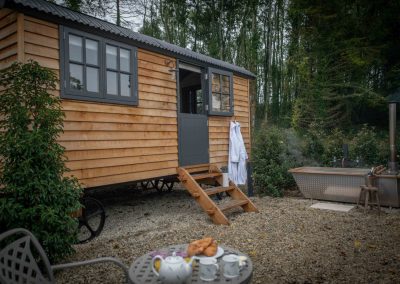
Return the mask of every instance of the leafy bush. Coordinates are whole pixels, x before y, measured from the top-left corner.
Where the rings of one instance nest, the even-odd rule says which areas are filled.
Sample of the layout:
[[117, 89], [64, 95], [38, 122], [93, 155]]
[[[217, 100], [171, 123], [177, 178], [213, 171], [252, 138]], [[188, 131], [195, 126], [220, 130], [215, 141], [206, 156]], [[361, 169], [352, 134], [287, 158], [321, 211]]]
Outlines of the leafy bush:
[[[364, 166], [371, 166], [381, 164], [388, 156], [388, 151], [383, 150], [382, 140], [378, 136], [375, 127], [368, 127], [368, 125], [364, 125], [356, 134], [351, 142], [352, 146], [352, 159], [356, 159], [359, 158]], [[388, 148], [387, 141], [384, 146]]]
[[303, 148], [304, 155], [312, 159], [317, 160], [321, 160], [321, 158], [324, 153], [324, 146], [322, 138], [326, 135], [320, 130], [321, 128], [316, 123], [312, 123], [307, 134], [303, 135], [305, 141], [304, 150]]
[[383, 131], [379, 132], [373, 127], [364, 124], [359, 130], [355, 130], [354, 132], [345, 134], [341, 129], [335, 129], [330, 133], [323, 134], [325, 133], [316, 125], [311, 127], [305, 135], [303, 134], [304, 145], [303, 153], [306, 157], [314, 160], [325, 166], [332, 166], [334, 157], [337, 159], [337, 165], [338, 167], [343, 156], [343, 144], [348, 144], [349, 148], [350, 159], [354, 161], [358, 159], [361, 166], [372, 166], [380, 164], [385, 164], [389, 155], [388, 148], [388, 139], [387, 132]]
[[50, 95], [47, 91], [55, 89], [57, 79], [54, 73], [49, 69], [41, 67], [38, 63], [31, 61], [27, 64], [15, 63], [9, 68], [0, 72], [0, 84], [3, 89], [0, 95], [0, 130], [0, 155], [3, 167], [0, 176], [0, 181], [4, 197], [0, 199], [0, 231], [5, 231], [12, 228], [21, 227], [26, 228], [36, 235], [52, 261], [59, 260], [73, 251], [71, 245], [76, 241], [77, 221], [69, 215], [80, 207], [79, 198], [82, 190], [76, 179], [63, 176], [66, 171], [64, 153], [64, 148], [57, 143], [57, 138], [62, 131], [63, 114], [59, 98]]
[[345, 144], [347, 139], [346, 139], [345, 135], [341, 129], [335, 128], [332, 132], [331, 134], [325, 136], [323, 141], [324, 147], [324, 149], [322, 157], [322, 161], [324, 165], [328, 166], [332, 166], [332, 163], [335, 156], [338, 160], [342, 158], [343, 158], [343, 144]]
[[283, 192], [283, 189], [291, 186], [295, 184], [291, 174], [289, 174], [287, 170], [295, 166], [292, 158], [289, 157], [287, 149], [287, 142], [285, 137], [280, 129], [273, 127], [262, 130], [257, 134], [252, 154], [253, 168], [253, 176], [256, 189], [260, 194], [265, 194], [277, 197], [282, 196]]

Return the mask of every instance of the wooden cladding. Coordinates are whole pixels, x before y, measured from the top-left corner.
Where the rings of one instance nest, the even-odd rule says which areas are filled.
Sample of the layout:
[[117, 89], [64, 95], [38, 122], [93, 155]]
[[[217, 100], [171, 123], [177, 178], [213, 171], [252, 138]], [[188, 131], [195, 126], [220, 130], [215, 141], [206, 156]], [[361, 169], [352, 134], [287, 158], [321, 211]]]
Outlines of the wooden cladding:
[[[139, 105], [134, 107], [67, 100], [62, 101], [66, 116], [64, 133], [60, 138], [60, 143], [68, 149], [66, 154], [69, 159], [67, 165], [71, 170], [70, 174], [79, 178], [82, 183], [89, 187], [130, 181], [175, 174], [178, 161], [177, 113], [176, 102], [176, 84], [171, 75], [165, 77], [165, 58], [143, 50], [138, 50], [138, 65]], [[142, 67], [148, 64], [158, 65], [157, 70], [148, 70]]]
[[[91, 187], [147, 179], [175, 174], [178, 163], [177, 91], [176, 80], [170, 70], [175, 68], [176, 59], [139, 48], [137, 56], [139, 101], [137, 106], [132, 106], [64, 99], [62, 104], [65, 115], [64, 132], [59, 138], [59, 143], [66, 148], [67, 166], [72, 170], [67, 174], [76, 176], [85, 187]], [[41, 20], [3, 8], [0, 12], [0, 68], [5, 68], [15, 61], [25, 62], [30, 59], [36, 60], [40, 64], [51, 69], [60, 77], [60, 45], [58, 25]], [[233, 88], [234, 116], [209, 116], [209, 142], [210, 162], [220, 165], [227, 165], [228, 159], [229, 131], [229, 122], [233, 119], [239, 120], [248, 153], [250, 151], [249, 96], [249, 80], [233, 75]], [[54, 95], [60, 95], [60, 89], [58, 85]]]
[[222, 166], [227, 166], [228, 162], [229, 140], [230, 121], [235, 120], [239, 122], [241, 126], [241, 131], [248, 154], [250, 155], [250, 127], [249, 122], [250, 112], [249, 97], [249, 84], [248, 80], [234, 75], [233, 82], [233, 91], [234, 115], [231, 117], [209, 116], [209, 141], [210, 163], [214, 163], [221, 167]]
[[[178, 151], [176, 95], [176, 81], [172, 77], [166, 62], [174, 59], [143, 50], [138, 50], [138, 63], [139, 105], [135, 107], [73, 100], [63, 100], [62, 105], [65, 113], [64, 132], [59, 139], [60, 144], [66, 148], [67, 166], [72, 170], [68, 174], [76, 176], [86, 187], [90, 187], [125, 182], [175, 174], [178, 163]], [[24, 48], [25, 60], [34, 59], [44, 66], [53, 69], [58, 75], [60, 70], [59, 43], [59, 33], [58, 26], [53, 24], [25, 16], [24, 28], [25, 36], [25, 43]]]
[[20, 45], [18, 42], [19, 40], [17, 31], [18, 29], [18, 22], [19, 14], [11, 10], [4, 8], [0, 10], [0, 70], [10, 66], [14, 62], [18, 60], [18, 49]]
[[[59, 51], [59, 31], [57, 25], [33, 18], [25, 15], [24, 20], [24, 60], [26, 61], [30, 59], [37, 61], [43, 66], [51, 69], [59, 75], [60, 64]], [[59, 87], [57, 87], [58, 91]]]

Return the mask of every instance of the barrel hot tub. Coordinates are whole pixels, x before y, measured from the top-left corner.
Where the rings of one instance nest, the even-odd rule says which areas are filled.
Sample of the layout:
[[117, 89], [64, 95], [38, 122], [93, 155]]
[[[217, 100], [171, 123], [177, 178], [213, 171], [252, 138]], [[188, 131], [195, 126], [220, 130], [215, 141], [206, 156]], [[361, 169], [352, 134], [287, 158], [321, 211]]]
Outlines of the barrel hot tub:
[[[365, 184], [365, 179], [370, 169], [350, 168], [309, 167], [301, 167], [289, 170], [292, 174], [300, 190], [305, 198], [334, 201], [353, 203], [357, 203], [360, 192], [360, 186]], [[377, 185], [380, 190], [379, 196], [381, 205], [395, 207], [400, 207], [400, 175], [387, 175], [383, 174], [378, 176]]]

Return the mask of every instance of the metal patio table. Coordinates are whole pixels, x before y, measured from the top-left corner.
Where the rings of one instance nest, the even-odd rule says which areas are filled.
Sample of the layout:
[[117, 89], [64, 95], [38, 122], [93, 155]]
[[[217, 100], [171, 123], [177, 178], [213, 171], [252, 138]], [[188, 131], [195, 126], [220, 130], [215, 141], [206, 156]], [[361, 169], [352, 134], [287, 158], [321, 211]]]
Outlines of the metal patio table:
[[[222, 256], [218, 258], [218, 263], [220, 267], [219, 271], [217, 273], [217, 278], [210, 282], [201, 280], [199, 274], [199, 264], [197, 260], [193, 260], [197, 262], [194, 266], [191, 279], [188, 283], [227, 283], [231, 284], [250, 283], [251, 281], [253, 270], [252, 260], [245, 254], [237, 250], [224, 246], [220, 246], [225, 250], [223, 255], [234, 254], [241, 256], [246, 256], [247, 260], [245, 265], [242, 269], [240, 274], [237, 278], [229, 279], [224, 277], [221, 272], [222, 264]], [[140, 257], [133, 262], [129, 270], [129, 277], [131, 282], [136, 284], [149, 283], [162, 283], [154, 273], [151, 266], [152, 259], [151, 252]], [[186, 244], [182, 244], [178, 245], [173, 245], [156, 251], [171, 253], [174, 252], [186, 252], [188, 245]]]

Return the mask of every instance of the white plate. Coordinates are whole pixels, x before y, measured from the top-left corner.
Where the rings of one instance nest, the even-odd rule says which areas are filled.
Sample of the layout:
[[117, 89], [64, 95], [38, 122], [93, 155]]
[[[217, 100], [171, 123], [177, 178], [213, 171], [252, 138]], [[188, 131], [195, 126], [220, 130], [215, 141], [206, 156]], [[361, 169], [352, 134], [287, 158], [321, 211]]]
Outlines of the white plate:
[[[221, 257], [224, 253], [223, 247], [222, 249], [219, 245], [216, 253], [213, 257], [212, 255], [213, 258], [217, 258]], [[197, 255], [193, 257], [195, 258], [193, 259], [199, 259], [206, 258], [209, 256], [201, 255]]]

